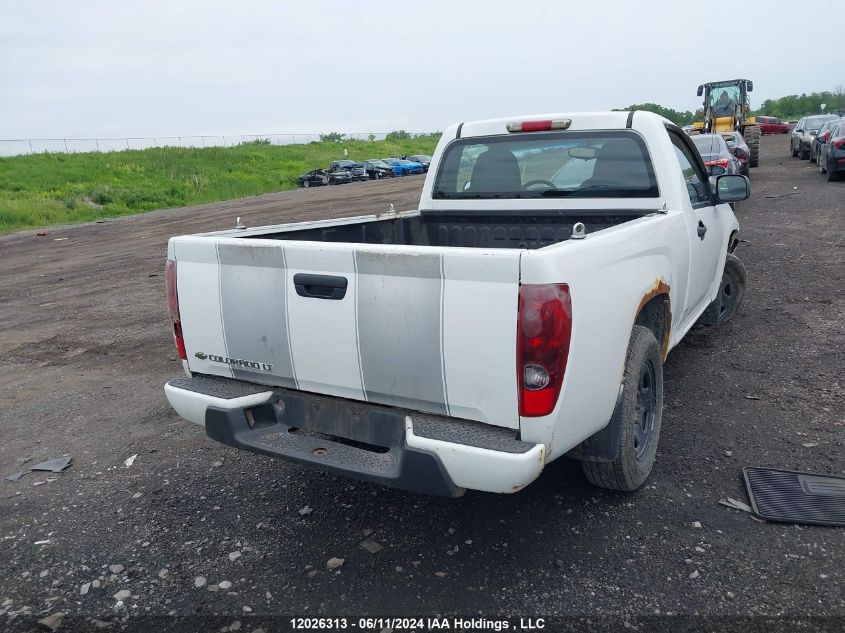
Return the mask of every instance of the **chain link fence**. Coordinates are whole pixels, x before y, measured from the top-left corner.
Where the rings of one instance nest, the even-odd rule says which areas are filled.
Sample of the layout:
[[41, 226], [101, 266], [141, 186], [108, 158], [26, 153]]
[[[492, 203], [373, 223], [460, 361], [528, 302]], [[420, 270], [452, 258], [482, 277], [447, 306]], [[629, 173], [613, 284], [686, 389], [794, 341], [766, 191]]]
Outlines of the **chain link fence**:
[[[155, 147], [177, 147], [192, 148], [215, 147], [229, 147], [250, 142], [259, 142], [277, 145], [302, 144], [318, 141], [328, 134], [278, 133], [259, 134], [199, 135], [113, 138], [64, 138], [0, 139], [0, 156], [10, 156], [48, 152], [52, 153], [107, 152], [145, 149]], [[357, 132], [343, 134], [343, 140], [384, 140], [389, 133], [385, 132]], [[427, 135], [430, 133], [407, 133], [411, 136]]]

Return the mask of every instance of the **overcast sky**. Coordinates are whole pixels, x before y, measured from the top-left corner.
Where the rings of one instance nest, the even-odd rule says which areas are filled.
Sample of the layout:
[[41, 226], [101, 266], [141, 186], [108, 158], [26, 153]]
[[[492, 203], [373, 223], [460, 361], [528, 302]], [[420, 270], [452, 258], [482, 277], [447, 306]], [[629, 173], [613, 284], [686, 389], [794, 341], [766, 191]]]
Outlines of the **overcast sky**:
[[745, 1], [724, 12], [711, 2], [658, 2], [628, 0], [600, 2], [459, 0], [227, 1], [42, 1], [0, 0], [0, 138], [151, 136], [200, 134], [349, 132], [441, 130], [453, 121], [527, 113], [608, 109], [648, 101], [683, 110], [697, 107], [696, 86], [701, 82], [742, 77], [754, 80], [753, 106], [770, 97], [832, 89], [845, 81], [841, 38], [831, 36], [845, 25], [845, 2], [828, 0], [810, 3]]

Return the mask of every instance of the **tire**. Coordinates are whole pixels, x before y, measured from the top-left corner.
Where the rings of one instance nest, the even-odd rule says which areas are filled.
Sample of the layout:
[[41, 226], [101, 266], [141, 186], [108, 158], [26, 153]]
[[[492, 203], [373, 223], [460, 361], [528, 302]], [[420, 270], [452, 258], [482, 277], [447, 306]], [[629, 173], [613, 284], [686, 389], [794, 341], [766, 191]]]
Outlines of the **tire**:
[[310, 186], [310, 181], [306, 180], [302, 182], [303, 189], [304, 188], [309, 188]]
[[587, 479], [595, 486], [620, 491], [634, 491], [646, 481], [654, 465], [662, 418], [663, 394], [663, 373], [659, 346], [652, 332], [644, 327], [634, 325], [627, 351], [623, 379], [622, 415], [618, 456], [611, 462], [580, 461], [581, 467]]
[[799, 142], [799, 149], [798, 156], [800, 160], [807, 160], [809, 157], [809, 153], [804, 147], [803, 142]]
[[813, 152], [813, 148], [811, 144], [811, 148], [809, 154], [809, 162], [812, 163], [816, 163], [817, 158], [815, 154]]
[[749, 167], [756, 168], [759, 164], [760, 126], [746, 126], [743, 133], [743, 136], [749, 148]]
[[826, 178], [828, 182], [837, 181], [839, 177], [838, 172], [834, 171], [828, 164], [826, 171]]
[[792, 157], [797, 157], [799, 153], [794, 147], [794, 143], [792, 139], [790, 141], [790, 152]]
[[819, 169], [820, 173], [824, 174], [828, 171], [825, 166], [825, 163], [822, 161], [820, 155], [819, 158], [817, 162]]
[[698, 324], [706, 326], [721, 326], [731, 320], [743, 303], [746, 290], [746, 270], [741, 260], [731, 253], [728, 252], [718, 294], [699, 319]]

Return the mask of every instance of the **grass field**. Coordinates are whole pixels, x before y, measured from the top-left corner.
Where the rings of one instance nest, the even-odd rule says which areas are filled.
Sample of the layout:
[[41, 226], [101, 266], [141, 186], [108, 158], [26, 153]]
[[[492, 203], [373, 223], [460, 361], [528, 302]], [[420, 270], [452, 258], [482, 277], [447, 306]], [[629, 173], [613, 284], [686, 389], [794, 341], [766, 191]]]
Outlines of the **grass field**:
[[0, 158], [0, 233], [55, 224], [87, 221], [147, 211], [229, 199], [295, 188], [297, 176], [312, 169], [326, 167], [331, 160], [344, 158], [343, 147], [348, 149], [350, 158], [358, 160], [407, 154], [431, 154], [440, 136], [436, 134], [403, 140], [322, 142], [299, 145], [273, 145], [255, 142], [224, 148], [184, 148], [170, 147], [102, 153], [49, 153]]

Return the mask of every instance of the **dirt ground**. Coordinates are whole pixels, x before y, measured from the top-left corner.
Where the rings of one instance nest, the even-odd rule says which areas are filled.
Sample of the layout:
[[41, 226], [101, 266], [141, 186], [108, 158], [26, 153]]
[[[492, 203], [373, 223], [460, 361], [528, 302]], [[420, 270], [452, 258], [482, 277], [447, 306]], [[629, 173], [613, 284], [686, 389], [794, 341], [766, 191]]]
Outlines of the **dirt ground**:
[[[575, 462], [558, 459], [527, 489], [509, 497], [470, 492], [460, 499], [431, 498], [357, 482], [219, 446], [168, 408], [161, 386], [182, 371], [169, 332], [163, 276], [166, 240], [174, 235], [233, 227], [238, 215], [250, 226], [414, 207], [423, 177], [296, 191], [48, 230], [46, 237], [27, 231], [0, 237], [0, 477], [47, 458], [70, 454], [74, 463], [62, 474], [32, 473], [15, 482], [0, 479], [0, 629], [27, 630], [46, 614], [68, 613], [60, 630], [170, 630], [273, 630], [287, 626], [289, 616], [427, 616], [457, 614], [469, 617], [558, 618], [551, 630], [609, 625], [648, 631], [662, 626], [677, 630], [842, 630], [845, 625], [845, 529], [767, 523], [717, 503], [724, 497], [746, 500], [741, 468], [752, 465], [845, 475], [843, 324], [845, 181], [826, 183], [814, 165], [787, 156], [788, 137], [763, 137], [761, 166], [752, 173], [753, 198], [737, 208], [744, 241], [737, 252], [748, 268], [748, 297], [739, 315], [721, 330], [695, 330], [670, 354], [665, 370], [665, 411], [657, 464], [646, 488], [627, 496], [589, 487]], [[358, 545], [369, 535], [385, 548], [374, 555]], [[334, 556], [346, 561], [332, 572], [325, 565]]]

